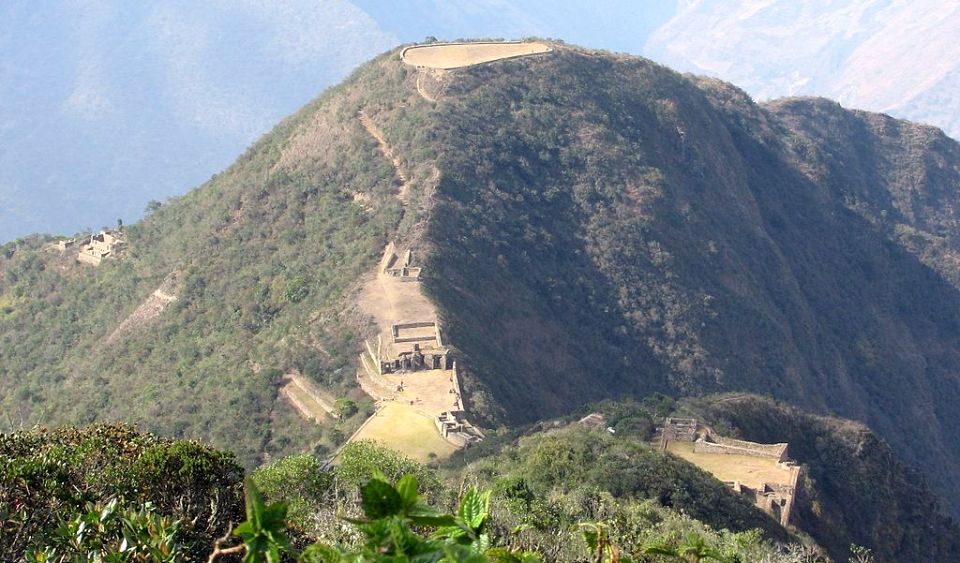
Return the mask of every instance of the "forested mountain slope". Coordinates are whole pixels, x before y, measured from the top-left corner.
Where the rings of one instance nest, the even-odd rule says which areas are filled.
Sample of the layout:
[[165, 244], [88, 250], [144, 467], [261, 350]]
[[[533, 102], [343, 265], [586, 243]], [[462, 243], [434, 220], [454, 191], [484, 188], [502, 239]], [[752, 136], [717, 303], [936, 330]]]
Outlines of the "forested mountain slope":
[[[7, 424], [124, 419], [170, 435], [203, 437], [235, 450], [249, 466], [262, 454], [306, 446], [315, 436], [277, 397], [281, 374], [296, 368], [329, 389], [344, 391], [353, 384], [355, 355], [368, 328], [353, 303], [358, 279], [373, 269], [385, 244], [400, 233], [417, 239], [426, 255], [425, 284], [440, 309], [445, 335], [466, 370], [466, 407], [488, 423], [532, 421], [596, 399], [663, 391], [681, 395], [748, 389], [811, 409], [864, 420], [925, 474], [951, 504], [960, 499], [952, 474], [960, 464], [960, 424], [951, 412], [960, 399], [960, 296], [956, 284], [954, 204], [960, 184], [960, 148], [938, 131], [813, 100], [788, 100], [759, 107], [733, 86], [679, 75], [648, 61], [557, 45], [552, 53], [447, 71], [429, 101], [417, 93], [424, 79], [393, 52], [377, 59], [283, 123], [210, 182], [127, 229], [129, 251], [120, 259], [90, 270], [42, 249], [40, 240], [6, 251], [0, 266], [0, 387]], [[117, 327], [167, 279], [178, 297], [157, 318], [112, 337]], [[358, 120], [359, 110], [382, 130], [412, 184], [406, 211], [398, 200], [394, 167]]]
[[446, 315], [449, 332], [476, 375], [473, 406], [516, 420], [549, 415], [589, 398], [664, 389], [684, 394], [749, 389], [822, 412], [832, 412], [866, 421], [954, 499], [957, 491], [951, 476], [960, 462], [953, 440], [960, 428], [950, 412], [960, 396], [957, 287], [953, 283], [955, 231], [952, 215], [960, 181], [960, 147], [937, 130], [842, 108], [820, 100], [789, 100], [759, 107], [740, 91], [721, 82], [683, 77], [641, 59], [592, 56], [562, 49], [551, 57], [471, 69], [449, 86], [438, 129], [445, 150], [438, 160], [444, 176], [429, 235], [436, 246], [429, 284]]

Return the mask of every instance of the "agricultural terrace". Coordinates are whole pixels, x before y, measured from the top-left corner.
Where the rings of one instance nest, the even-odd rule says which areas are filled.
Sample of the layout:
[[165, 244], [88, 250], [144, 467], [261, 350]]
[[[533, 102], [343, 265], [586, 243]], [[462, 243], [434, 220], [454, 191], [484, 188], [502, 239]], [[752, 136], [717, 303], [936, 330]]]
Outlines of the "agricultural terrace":
[[475, 42], [473, 43], [453, 43], [422, 45], [405, 48], [401, 53], [401, 57], [404, 62], [413, 66], [437, 69], [452, 69], [500, 60], [548, 52], [553, 49], [548, 45], [540, 42], [493, 42], [489, 43]]

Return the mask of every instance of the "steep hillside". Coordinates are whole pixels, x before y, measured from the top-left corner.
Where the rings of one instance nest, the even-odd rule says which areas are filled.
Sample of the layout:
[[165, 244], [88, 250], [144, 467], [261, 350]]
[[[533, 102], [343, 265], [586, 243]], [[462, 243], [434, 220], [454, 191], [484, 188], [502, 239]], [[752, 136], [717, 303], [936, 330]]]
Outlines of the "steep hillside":
[[[683, 394], [752, 389], [821, 412], [834, 412], [868, 422], [954, 501], [958, 490], [951, 476], [960, 459], [954, 440], [960, 429], [950, 411], [960, 398], [957, 288], [941, 273], [950, 271], [950, 215], [960, 181], [958, 145], [935, 130], [832, 107], [851, 121], [846, 136], [813, 134], [830, 123], [786, 108], [825, 103], [797, 101], [759, 107], [740, 91], [717, 81], [693, 81], [643, 60], [559, 50], [552, 56], [470, 68], [447, 80], [446, 97], [438, 106], [439, 167], [443, 175], [429, 235], [435, 246], [428, 284], [446, 316], [448, 333], [474, 372], [472, 408], [490, 416], [522, 421], [557, 413], [587, 399], [665, 389]], [[866, 215], [864, 209], [884, 209], [891, 200], [900, 202], [886, 214], [901, 225], [888, 227]], [[816, 156], [843, 172], [845, 180], [818, 172]]]
[[[0, 357], [4, 425], [121, 419], [167, 435], [201, 437], [233, 450], [250, 466], [264, 453], [302, 449], [323, 438], [329, 448], [342, 440], [340, 428], [321, 435], [313, 424], [302, 421], [277, 394], [284, 373], [296, 370], [342, 395], [344, 382], [353, 382], [357, 336], [366, 323], [353, 313], [348, 296], [357, 279], [374, 266], [386, 241], [398, 229], [402, 209], [394, 193], [393, 167], [356, 116], [361, 108], [374, 120], [381, 120], [391, 134], [413, 136], [422, 111], [411, 78], [397, 61], [384, 59], [360, 70], [348, 84], [331, 91], [284, 122], [247, 151], [234, 165], [191, 193], [159, 208], [142, 222], [125, 228], [127, 251], [97, 268], [75, 263], [76, 247], [61, 256], [36, 239], [18, 248], [9, 244], [0, 265]], [[127, 323], [163, 283], [170, 301], [158, 315]]]
[[[598, 488], [609, 491], [618, 499], [647, 496], [701, 520], [733, 530], [760, 525], [766, 529], [774, 520], [765, 517], [766, 524], [731, 520], [732, 514], [748, 515], [722, 498], [709, 499], [709, 509], [689, 503], [693, 498], [679, 493], [674, 497], [658, 487], [662, 480], [687, 483], [692, 475], [702, 476], [694, 496], [702, 501], [713, 495], [706, 483], [719, 484], [714, 477], [676, 464], [677, 458], [657, 452], [650, 444], [666, 416], [695, 417], [702, 431], [769, 444], [787, 443], [787, 458], [801, 468], [796, 500], [790, 513], [790, 530], [814, 541], [836, 561], [848, 561], [851, 543], [871, 549], [878, 561], [951, 561], [960, 556], [960, 526], [942, 512], [941, 499], [931, 491], [919, 472], [904, 465], [890, 447], [862, 424], [840, 418], [817, 416], [764, 397], [746, 394], [726, 394], [676, 400], [657, 395], [640, 401], [600, 401], [562, 419], [536, 424], [522, 432], [504, 433], [445, 466], [490, 481], [503, 483], [506, 490], [541, 491], [546, 483], [556, 491]], [[604, 424], [592, 433], [576, 422], [589, 412], [603, 416]], [[736, 470], [743, 470], [742, 460], [737, 460]], [[723, 513], [723, 523], [711, 519]], [[541, 517], [535, 513], [529, 518], [537, 522]], [[745, 474], [737, 480], [753, 478]]]
[[[869, 423], [909, 463], [921, 467], [952, 507], [960, 500], [960, 489], [952, 477], [960, 463], [960, 423], [951, 411], [960, 399], [960, 296], [956, 284], [954, 207], [960, 180], [960, 148], [934, 130], [809, 100], [789, 100], [759, 107], [732, 85], [680, 76], [649, 61], [557, 45], [548, 53], [443, 71], [413, 68], [392, 52], [364, 66], [347, 81], [279, 125], [221, 175], [126, 230], [126, 253], [94, 270], [43, 248], [40, 241], [7, 248], [0, 264], [0, 405], [10, 416], [5, 424], [123, 419], [169, 435], [207, 438], [251, 465], [267, 454], [341, 442], [350, 422], [321, 430], [300, 420], [278, 393], [283, 374], [297, 370], [337, 397], [362, 398], [353, 385], [357, 353], [377, 330], [357, 307], [357, 295], [390, 241], [402, 239], [424, 257], [423, 284], [438, 310], [444, 341], [463, 367], [464, 400], [473, 420], [495, 423], [525, 422], [566, 412], [587, 401], [661, 391], [685, 395], [742, 390], [762, 393], [818, 412], [836, 413]], [[158, 288], [170, 299], [157, 316], [134, 314], [156, 296]]]

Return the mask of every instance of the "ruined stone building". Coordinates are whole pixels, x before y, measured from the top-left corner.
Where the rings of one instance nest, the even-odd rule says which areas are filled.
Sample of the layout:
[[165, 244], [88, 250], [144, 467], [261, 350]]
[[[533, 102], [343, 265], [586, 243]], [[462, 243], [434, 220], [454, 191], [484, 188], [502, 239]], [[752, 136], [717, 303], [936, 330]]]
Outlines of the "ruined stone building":
[[96, 266], [100, 265], [103, 260], [117, 255], [122, 249], [125, 244], [119, 232], [113, 231], [104, 231], [95, 235], [91, 235], [89, 241], [82, 245], [76, 259], [80, 262]]
[[[745, 496], [759, 508], [772, 516], [783, 526], [788, 525], [795, 500], [797, 483], [800, 475], [800, 467], [788, 459], [788, 443], [763, 444], [719, 436], [708, 428], [698, 425], [695, 418], [666, 418], [663, 427], [657, 429], [655, 440], [662, 450], [667, 450], [670, 442], [693, 442], [692, 455], [683, 455], [685, 459], [712, 473], [734, 491]], [[771, 472], [762, 481], [750, 480], [754, 476], [747, 472], [729, 471], [717, 473], [709, 459], [727, 455], [734, 456], [744, 456], [769, 460], [761, 465]]]
[[484, 439], [484, 434], [465, 419], [462, 412], [448, 411], [442, 413], [435, 418], [435, 424], [442, 437], [459, 447], [468, 447], [478, 443]]
[[401, 281], [419, 281], [422, 271], [422, 267], [413, 266], [413, 251], [409, 249], [403, 252], [402, 259], [395, 253], [393, 243], [390, 243], [385, 254], [383, 265], [383, 271], [388, 275], [400, 278]]

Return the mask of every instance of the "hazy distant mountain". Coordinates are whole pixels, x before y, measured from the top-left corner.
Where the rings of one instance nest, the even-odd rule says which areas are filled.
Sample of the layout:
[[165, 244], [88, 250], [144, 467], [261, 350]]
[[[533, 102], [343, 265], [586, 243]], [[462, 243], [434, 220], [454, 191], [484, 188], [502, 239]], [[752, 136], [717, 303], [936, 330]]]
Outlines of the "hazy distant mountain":
[[429, 35], [445, 38], [485, 36], [512, 37], [535, 35], [558, 37], [622, 51], [639, 52], [649, 33], [673, 14], [674, 1], [610, 0], [602, 10], [577, 1], [413, 0], [402, 5], [386, 0], [283, 0], [267, 3], [250, 0], [127, 2], [120, 0], [51, 0], [44, 3], [0, 2], [0, 243], [33, 232], [65, 232], [139, 218], [147, 201], [183, 193], [223, 168], [274, 123], [347, 75], [357, 64], [401, 42], [418, 41]]
[[48, 2], [0, 2], [0, 242], [35, 231], [68, 232], [139, 218], [147, 201], [182, 193], [225, 167], [242, 150], [281, 118], [348, 73], [359, 62], [396, 44], [396, 38], [382, 31], [365, 13], [346, 1], [285, 0], [267, 5], [257, 1], [225, 2], [127, 2], [120, 0], [56, 0]]
[[342, 78], [362, 61], [399, 43], [419, 41], [430, 34], [439, 38], [543, 36], [646, 56], [678, 69], [714, 75], [735, 82], [758, 99], [813, 93], [838, 99], [847, 107], [860, 107], [937, 125], [960, 138], [960, 4], [931, 1], [878, 0], [865, 2], [758, 0], [738, 2], [609, 0], [596, 3], [537, 0], [411, 0], [402, 6], [385, 0], [284, 0], [267, 4], [250, 0], [144, 2], [51, 0], [44, 3], [0, 2], [0, 242], [32, 232], [68, 232], [139, 218], [147, 201], [182, 193], [217, 172], [275, 122]]
[[674, 18], [650, 36], [644, 54], [673, 68], [716, 76], [734, 82], [758, 99], [795, 95], [817, 95], [838, 99], [844, 106], [884, 112], [895, 116], [937, 125], [956, 138], [960, 135], [960, 3], [937, 0], [877, 0], [855, 1], [817, 0], [798, 2], [791, 0], [747, 0], [735, 3], [700, 0], [686, 0]]

